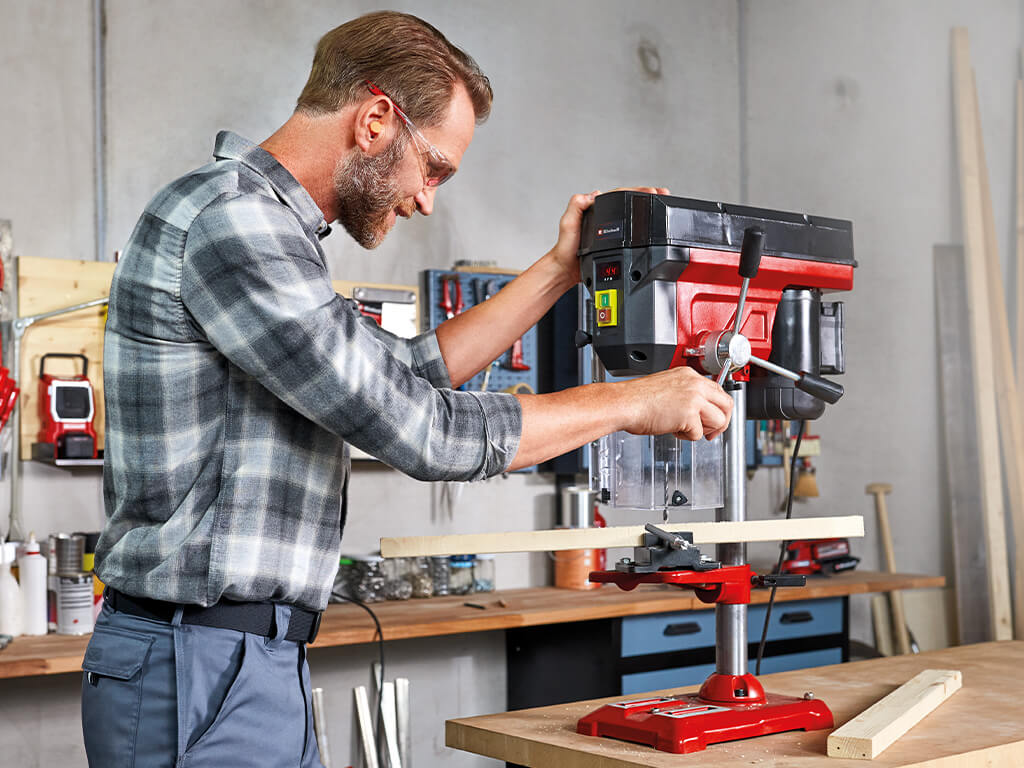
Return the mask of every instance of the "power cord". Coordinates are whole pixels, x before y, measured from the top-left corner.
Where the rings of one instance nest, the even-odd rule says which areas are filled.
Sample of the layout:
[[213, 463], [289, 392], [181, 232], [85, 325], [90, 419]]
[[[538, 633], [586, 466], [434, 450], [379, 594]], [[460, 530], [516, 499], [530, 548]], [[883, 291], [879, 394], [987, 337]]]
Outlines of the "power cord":
[[354, 604], [366, 611], [374, 622], [375, 628], [374, 638], [378, 643], [378, 650], [380, 670], [380, 680], [376, 681], [377, 691], [376, 713], [377, 717], [376, 727], [378, 734], [382, 732], [383, 713], [382, 708], [382, 691], [385, 678], [385, 664], [383, 632], [378, 618], [374, 612], [366, 603], [335, 590], [331, 594], [332, 598]]
[[[785, 520], [791, 519], [798, 460], [804, 429], [805, 421], [801, 419], [798, 423], [798, 431], [789, 468], [790, 476]], [[774, 601], [776, 596], [777, 586], [772, 586], [757, 653], [755, 675], [759, 676]], [[780, 574], [788, 544], [788, 541], [781, 541], [780, 546], [779, 558], [775, 572]]]

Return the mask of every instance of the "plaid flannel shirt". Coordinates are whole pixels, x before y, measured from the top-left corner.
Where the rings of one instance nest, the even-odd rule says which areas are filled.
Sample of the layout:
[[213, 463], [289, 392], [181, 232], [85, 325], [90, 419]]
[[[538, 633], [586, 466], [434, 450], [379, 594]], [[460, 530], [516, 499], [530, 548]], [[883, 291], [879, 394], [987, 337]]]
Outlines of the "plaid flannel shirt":
[[340, 499], [349, 468], [347, 441], [418, 480], [472, 480], [502, 473], [517, 453], [522, 411], [512, 395], [453, 391], [433, 331], [405, 341], [385, 332], [333, 290], [320, 240], [330, 231], [317, 205], [294, 177], [267, 152], [229, 131], [217, 136], [215, 161], [168, 185], [149, 203], [123, 252], [112, 281], [104, 350], [106, 421], [104, 492], [108, 521], [96, 550], [97, 573], [104, 582], [126, 594], [206, 606], [221, 599], [288, 602], [319, 611], [326, 605], [338, 565], [343, 520]]

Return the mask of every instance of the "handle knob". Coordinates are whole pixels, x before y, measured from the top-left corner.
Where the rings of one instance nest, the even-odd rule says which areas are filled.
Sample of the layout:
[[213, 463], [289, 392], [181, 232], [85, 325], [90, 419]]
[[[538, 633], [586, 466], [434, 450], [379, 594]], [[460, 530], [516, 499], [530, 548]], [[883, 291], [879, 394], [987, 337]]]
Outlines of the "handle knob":
[[844, 387], [832, 381], [802, 371], [800, 378], [796, 383], [797, 388], [830, 404], [836, 403], [844, 394]]
[[739, 266], [739, 275], [746, 279], [752, 279], [757, 275], [762, 254], [764, 239], [764, 231], [759, 227], [749, 227], [744, 230]]
[[592, 335], [584, 330], [580, 329], [575, 332], [574, 343], [577, 348], [582, 348], [592, 343]]

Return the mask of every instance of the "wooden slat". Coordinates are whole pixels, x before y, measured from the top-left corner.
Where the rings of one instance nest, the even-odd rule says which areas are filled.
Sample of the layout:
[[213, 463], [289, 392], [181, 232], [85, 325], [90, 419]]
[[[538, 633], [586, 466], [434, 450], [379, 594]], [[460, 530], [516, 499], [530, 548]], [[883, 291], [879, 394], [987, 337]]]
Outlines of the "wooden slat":
[[940, 379], [941, 423], [945, 461], [945, 489], [950, 502], [958, 639], [960, 645], [993, 640], [984, 527], [978, 525], [983, 506], [980, 487], [976, 481], [980, 475], [972, 377], [963, 360], [963, 350], [969, 347], [968, 311], [963, 249], [959, 246], [934, 246], [934, 266]]
[[[985, 155], [976, 80], [974, 84], [974, 111], [978, 141], [979, 171], [986, 249], [986, 261], [995, 361], [995, 385], [1004, 478], [1008, 491], [1011, 531], [1016, 531], [1018, 545], [1024, 541], [1024, 442], [1024, 421], [1021, 416], [1019, 390], [1016, 377], [1005, 296], [1002, 265], [999, 253], [991, 191]], [[1016, 637], [1024, 640], [1024, 557], [1016, 557], [1012, 570], [1013, 584], [1014, 632]]]
[[[769, 693], [800, 697], [810, 690], [828, 705], [838, 723], [849, 719], [924, 669], [941, 668], [961, 670], [965, 684], [961, 691], [874, 761], [877, 768], [1018, 768], [1024, 764], [1024, 703], [1008, 693], [1024, 686], [1024, 641], [986, 644], [767, 675], [760, 679]], [[577, 719], [606, 703], [643, 696], [617, 697], [452, 720], [446, 722], [446, 743], [451, 747], [534, 768], [679, 768], [689, 766], [714, 766], [718, 768], [864, 768], [861, 760], [826, 756], [827, 730], [795, 731], [712, 745], [703, 752], [687, 755], [671, 754], [640, 745], [575, 733]], [[695, 691], [697, 686], [652, 692], [662, 696]]]
[[1016, 290], [1015, 295], [1016, 319], [1016, 370], [1018, 383], [1024, 379], [1024, 80], [1018, 80], [1016, 84], [1016, 115], [1015, 138], [1016, 155], [1015, 174], [1015, 192], [1016, 196], [1015, 217]]
[[[51, 352], [83, 353], [89, 360], [89, 378], [93, 386], [96, 405], [94, 423], [98, 438], [98, 447], [103, 447], [105, 417], [102, 375], [103, 331], [106, 315], [103, 306], [89, 309], [39, 322], [28, 329], [22, 341], [21, 371], [18, 380], [21, 391], [19, 406], [21, 413], [20, 455], [23, 460], [31, 459], [31, 444], [37, 441], [41, 425], [39, 412], [38, 383], [39, 362], [42, 355]], [[18, 311], [20, 316], [33, 315], [107, 296], [114, 269], [114, 263], [31, 257], [18, 257]], [[47, 370], [59, 373], [77, 372], [77, 363], [56, 360], [47, 364]]]
[[923, 671], [876, 703], [832, 732], [827, 738], [827, 750], [830, 757], [846, 757], [872, 760], [876, 757], [962, 687], [962, 676], [959, 670], [940, 670], [930, 669]]
[[874, 595], [871, 600], [871, 607], [876, 650], [883, 656], [888, 657], [894, 655], [893, 637], [891, 616], [888, 603], [885, 595]]
[[980, 481], [982, 493], [994, 638], [1009, 639], [1013, 633], [1005, 529], [1005, 518], [994, 386], [994, 371], [985, 250], [985, 230], [981, 198], [977, 125], [974, 115], [974, 90], [966, 28], [955, 28], [952, 35], [954, 108], [959, 167], [969, 298], [968, 304], [972, 342], [971, 347], [979, 452]]
[[[438, 636], [576, 621], [583, 621], [675, 611], [706, 610], [710, 607], [696, 599], [690, 591], [643, 586], [629, 592], [606, 586], [581, 596], [579, 592], [549, 587], [506, 590], [486, 595], [473, 595], [473, 601], [486, 605], [485, 611], [465, 606], [466, 597], [457, 596], [374, 604], [387, 641]], [[43, 637], [19, 637], [0, 653], [0, 679], [80, 671], [88, 636], [78, 637], [51, 635]], [[807, 587], [778, 590], [776, 602], [827, 598], [900, 589], [924, 589], [944, 586], [944, 577], [855, 571], [809, 580]], [[313, 649], [374, 642], [376, 627], [363, 610], [348, 604], [331, 604], [324, 614], [321, 629]], [[767, 602], [770, 590], [755, 590], [751, 597], [754, 604]]]
[[[621, 526], [604, 528], [571, 529], [393, 538], [382, 538], [380, 547], [383, 557], [434, 556], [460, 554], [525, 552], [641, 546], [644, 526]], [[730, 522], [693, 522], [660, 525], [663, 530], [692, 532], [694, 545], [841, 537], [860, 537], [864, 535], [862, 516], [847, 516]]]

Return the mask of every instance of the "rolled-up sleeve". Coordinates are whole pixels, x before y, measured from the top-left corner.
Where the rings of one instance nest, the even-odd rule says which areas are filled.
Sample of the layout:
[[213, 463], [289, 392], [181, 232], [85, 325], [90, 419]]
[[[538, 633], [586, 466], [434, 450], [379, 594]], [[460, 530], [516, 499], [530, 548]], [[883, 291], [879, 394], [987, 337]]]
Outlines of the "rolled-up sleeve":
[[254, 378], [290, 408], [400, 471], [420, 480], [472, 480], [494, 475], [505, 471], [517, 452], [523, 423], [518, 399], [508, 394], [453, 391], [433, 332], [392, 346], [367, 327], [359, 311], [334, 292], [324, 262], [289, 209], [257, 194], [220, 197], [199, 214], [189, 231], [182, 268], [181, 301], [192, 325], [230, 362]]

